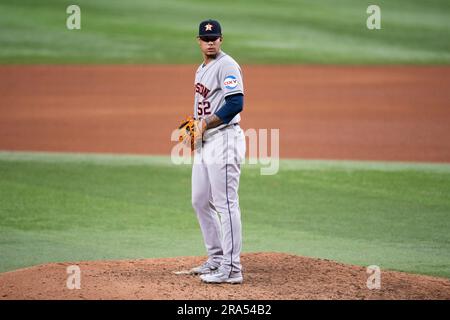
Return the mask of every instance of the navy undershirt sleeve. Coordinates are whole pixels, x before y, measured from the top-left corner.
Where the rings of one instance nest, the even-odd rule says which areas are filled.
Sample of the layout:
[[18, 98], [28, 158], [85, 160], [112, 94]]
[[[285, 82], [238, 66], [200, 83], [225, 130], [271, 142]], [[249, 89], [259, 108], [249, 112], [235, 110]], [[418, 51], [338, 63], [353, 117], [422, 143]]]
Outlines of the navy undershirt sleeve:
[[227, 124], [239, 113], [243, 110], [243, 96], [240, 92], [239, 94], [236, 94], [225, 97], [225, 104], [215, 113], [222, 121], [222, 122]]

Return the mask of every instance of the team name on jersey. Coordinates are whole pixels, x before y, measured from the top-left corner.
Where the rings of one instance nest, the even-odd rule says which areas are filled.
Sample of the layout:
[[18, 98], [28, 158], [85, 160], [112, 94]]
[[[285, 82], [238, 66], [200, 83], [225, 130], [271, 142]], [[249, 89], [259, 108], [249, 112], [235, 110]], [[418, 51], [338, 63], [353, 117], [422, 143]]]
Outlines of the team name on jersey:
[[205, 98], [206, 98], [208, 94], [210, 91], [210, 89], [206, 88], [203, 84], [199, 83], [198, 82], [195, 86], [195, 92], [198, 93]]

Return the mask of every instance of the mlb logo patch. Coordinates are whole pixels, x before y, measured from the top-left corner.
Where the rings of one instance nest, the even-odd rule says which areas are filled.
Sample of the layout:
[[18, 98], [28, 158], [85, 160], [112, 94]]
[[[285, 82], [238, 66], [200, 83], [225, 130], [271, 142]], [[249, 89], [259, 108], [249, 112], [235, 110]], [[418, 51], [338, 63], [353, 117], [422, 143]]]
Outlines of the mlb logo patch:
[[230, 90], [236, 88], [238, 84], [238, 81], [235, 76], [230, 76], [232, 75], [225, 77], [224, 84], [225, 88]]

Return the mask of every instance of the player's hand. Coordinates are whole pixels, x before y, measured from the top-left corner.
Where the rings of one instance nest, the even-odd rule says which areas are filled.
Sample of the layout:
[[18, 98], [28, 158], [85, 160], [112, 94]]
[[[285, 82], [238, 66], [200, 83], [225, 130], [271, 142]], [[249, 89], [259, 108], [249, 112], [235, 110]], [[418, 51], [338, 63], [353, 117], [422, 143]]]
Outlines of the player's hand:
[[203, 137], [203, 136], [207, 128], [207, 123], [205, 119], [201, 119], [201, 120], [197, 122], [198, 129], [199, 135], [202, 139]]

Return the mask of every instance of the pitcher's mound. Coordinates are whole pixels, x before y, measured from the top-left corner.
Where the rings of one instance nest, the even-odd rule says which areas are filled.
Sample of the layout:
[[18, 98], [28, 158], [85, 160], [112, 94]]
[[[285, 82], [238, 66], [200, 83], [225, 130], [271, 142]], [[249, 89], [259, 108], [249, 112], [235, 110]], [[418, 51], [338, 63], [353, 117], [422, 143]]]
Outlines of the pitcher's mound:
[[[182, 272], [203, 262], [205, 257], [189, 257], [111, 261], [93, 261], [68, 263], [52, 263], [0, 274], [0, 299], [182, 299], [343, 299], [450, 299], [450, 283], [449, 279], [387, 271], [381, 271], [381, 289], [368, 290], [366, 268], [338, 263], [331, 261], [278, 253], [250, 253], [241, 255], [244, 268], [244, 283], [240, 285], [221, 284], [215, 285], [202, 283], [197, 276], [190, 275]], [[80, 289], [67, 289], [67, 268], [71, 265], [78, 265], [81, 272]]]

